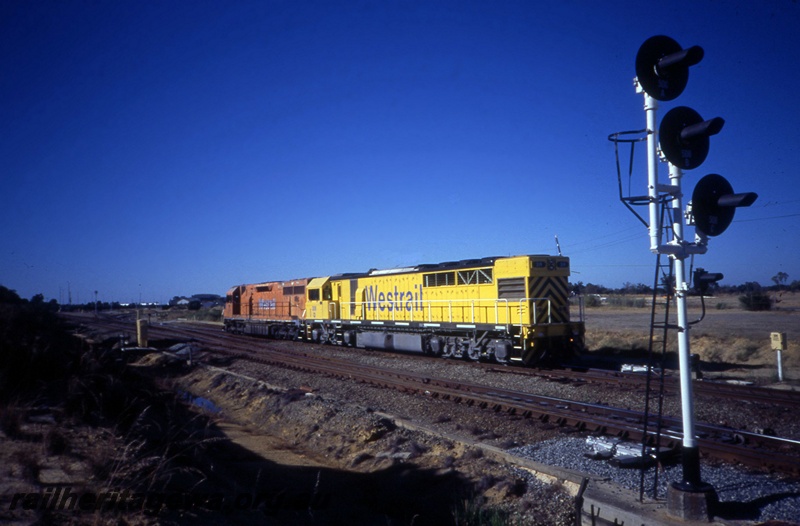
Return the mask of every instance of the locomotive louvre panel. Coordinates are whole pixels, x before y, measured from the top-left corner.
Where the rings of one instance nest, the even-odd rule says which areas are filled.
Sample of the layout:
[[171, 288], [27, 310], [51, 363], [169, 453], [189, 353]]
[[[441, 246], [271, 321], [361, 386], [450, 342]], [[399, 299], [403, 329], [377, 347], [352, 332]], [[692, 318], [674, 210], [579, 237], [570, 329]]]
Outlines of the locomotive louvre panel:
[[498, 298], [505, 299], [522, 299], [526, 297], [525, 281], [525, 277], [518, 277], [516, 278], [504, 278], [498, 279]]

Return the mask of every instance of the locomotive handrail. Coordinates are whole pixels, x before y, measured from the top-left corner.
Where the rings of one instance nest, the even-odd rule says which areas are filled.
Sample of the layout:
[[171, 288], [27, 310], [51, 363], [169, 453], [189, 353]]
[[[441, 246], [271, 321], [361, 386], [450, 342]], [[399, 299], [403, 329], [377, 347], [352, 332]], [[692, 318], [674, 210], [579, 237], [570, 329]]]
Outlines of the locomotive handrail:
[[246, 309], [241, 309], [248, 312], [249, 317], [273, 313], [273, 314], [279, 311], [285, 311], [287, 315], [291, 315], [292, 306], [296, 306], [296, 304], [292, 304], [291, 300], [287, 301], [277, 301], [273, 300], [264, 303], [258, 302], [260, 303], [246, 304]]
[[[487, 318], [485, 323], [500, 323], [500, 304], [505, 304], [504, 309], [507, 321], [503, 324], [509, 324], [511, 311], [507, 299], [466, 299], [462, 300], [426, 300], [422, 302], [423, 313], [427, 312], [427, 317], [423, 314], [421, 321], [430, 323], [442, 320], [434, 320], [433, 309], [439, 304], [445, 304], [440, 308], [448, 307], [448, 322], [453, 323], [453, 309], [470, 307], [470, 317], [462, 321], [466, 323], [476, 323], [475, 304], [478, 303], [478, 308], [488, 309], [493, 307], [494, 313], [494, 320]], [[391, 309], [391, 321], [396, 322], [398, 317], [397, 312], [407, 313], [400, 320], [415, 322], [415, 308], [408, 311], [404, 309]], [[342, 312], [357, 311], [359, 307], [371, 304], [374, 302], [340, 302]], [[364, 320], [371, 319], [362, 311]], [[351, 321], [353, 315], [349, 315], [344, 319]], [[343, 308], [347, 306], [354, 306], [355, 309]], [[382, 321], [377, 317], [372, 321]], [[336, 317], [332, 315], [332, 319]]]
[[541, 301], [547, 301], [547, 324], [552, 324], [552, 304], [550, 298], [524, 298], [520, 300], [520, 320], [522, 320], [522, 311], [523, 304], [530, 302], [532, 309], [532, 319], [535, 325], [538, 318], [536, 311], [536, 302]]
[[[399, 320], [411, 322], [418, 321], [432, 323], [444, 320], [435, 320], [433, 316], [433, 308], [443, 313], [445, 307], [447, 311], [447, 323], [454, 323], [454, 309], [462, 309], [469, 308], [469, 319], [459, 320], [463, 323], [477, 323], [476, 308], [483, 309], [484, 314], [488, 314], [492, 308], [494, 315], [493, 320], [487, 316], [483, 323], [491, 323], [508, 325], [512, 324], [512, 307], [507, 298], [491, 299], [435, 300], [426, 300], [422, 302], [423, 315], [421, 320], [415, 320], [415, 307], [408, 311], [404, 308], [400, 309], [391, 309], [389, 319], [394, 322], [398, 321], [398, 312], [402, 313]], [[331, 319], [338, 319], [337, 312], [342, 315], [341, 319], [350, 321], [354, 319], [350, 312], [361, 312], [362, 319], [366, 321], [390, 321], [380, 317], [377, 310], [371, 318], [364, 307], [368, 305], [374, 305], [374, 302], [330, 302], [328, 313]], [[516, 309], [520, 328], [526, 325], [524, 315], [526, 306], [530, 305], [532, 326], [538, 324], [538, 309], [537, 302], [547, 302], [546, 324], [552, 324], [552, 299], [544, 297], [520, 298]], [[500, 322], [500, 313], [505, 313], [505, 321]]]

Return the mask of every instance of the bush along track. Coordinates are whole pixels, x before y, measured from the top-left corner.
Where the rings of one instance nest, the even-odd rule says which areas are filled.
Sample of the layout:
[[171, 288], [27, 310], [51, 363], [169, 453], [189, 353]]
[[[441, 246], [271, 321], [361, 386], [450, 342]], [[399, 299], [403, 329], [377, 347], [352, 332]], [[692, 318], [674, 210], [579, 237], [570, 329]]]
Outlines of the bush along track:
[[106, 341], [76, 337], [46, 304], [18, 300], [5, 289], [0, 306], [0, 441], [0, 466], [0, 521], [7, 523], [158, 523], [182, 516], [198, 516], [213, 510], [213, 502], [196, 498], [188, 505], [184, 501], [216, 486], [209, 474], [209, 450], [224, 439], [211, 418], [188, 407], [179, 396], [157, 384], [153, 379], [126, 365], [118, 349], [113, 349], [114, 338]]
[[[370, 409], [309, 394], [307, 389], [274, 387], [199, 367], [186, 367], [185, 362], [154, 354], [133, 359], [120, 351], [118, 334], [89, 333], [64, 325], [48, 305], [21, 301], [0, 303], [0, 371], [3, 381], [0, 402], [0, 498], [0, 521], [5, 523], [140, 524], [210, 523], [269, 524], [478, 524], [490, 520], [496, 524], [569, 524], [573, 519], [570, 497], [555, 490], [529, 488], [495, 462], [454, 443], [402, 429]], [[522, 513], [508, 502], [523, 503]], [[150, 342], [165, 347], [175, 342]]]

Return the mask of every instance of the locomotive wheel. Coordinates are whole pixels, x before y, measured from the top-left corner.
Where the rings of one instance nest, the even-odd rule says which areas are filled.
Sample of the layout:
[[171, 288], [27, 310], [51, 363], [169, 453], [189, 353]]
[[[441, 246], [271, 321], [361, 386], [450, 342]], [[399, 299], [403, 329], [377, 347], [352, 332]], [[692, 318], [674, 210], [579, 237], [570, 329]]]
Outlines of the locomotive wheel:
[[509, 357], [505, 356], [503, 357], [499, 356], [495, 353], [493, 356], [496, 363], [503, 365], [506, 365], [510, 363]]
[[465, 355], [468, 358], [473, 361], [479, 361], [481, 357], [481, 350], [479, 346], [470, 345]]
[[444, 345], [441, 356], [445, 358], [451, 358], [456, 357], [455, 349], [455, 345], [451, 343], [448, 343]]
[[444, 355], [447, 345], [443, 338], [435, 336], [428, 338], [425, 348], [426, 353], [436, 357], [440, 357]]

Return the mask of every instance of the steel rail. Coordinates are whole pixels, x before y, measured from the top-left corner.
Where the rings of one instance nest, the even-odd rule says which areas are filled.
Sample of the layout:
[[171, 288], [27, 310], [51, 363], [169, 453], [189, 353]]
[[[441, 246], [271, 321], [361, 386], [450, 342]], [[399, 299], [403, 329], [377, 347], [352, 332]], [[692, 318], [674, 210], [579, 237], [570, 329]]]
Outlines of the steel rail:
[[[354, 380], [374, 385], [453, 401], [486, 409], [538, 419], [543, 422], [593, 433], [609, 434], [634, 440], [642, 440], [644, 416], [641, 412], [598, 404], [593, 404], [433, 377], [429, 375], [394, 369], [370, 367], [345, 360], [271, 348], [227, 335], [210, 336], [205, 329], [191, 329], [162, 326], [151, 326], [155, 333], [197, 335], [217, 341], [217, 347], [212, 351], [265, 364], [290, 368], [296, 370]], [[800, 441], [763, 435], [707, 424], [697, 424], [698, 443], [706, 455], [723, 460], [739, 462], [745, 465], [800, 475]], [[677, 447], [682, 440], [681, 420], [669, 417], [661, 419], [662, 443], [654, 444], [654, 436], [649, 433], [646, 440], [650, 445], [669, 448]], [[650, 416], [647, 429], [655, 428], [655, 416]], [[115, 322], [111, 324], [118, 331], [121, 322]]]
[[[642, 441], [644, 416], [641, 412], [598, 404], [593, 404], [439, 378], [412, 372], [370, 367], [344, 360], [263, 348], [255, 356], [249, 355], [247, 359], [297, 370], [355, 380], [386, 388], [419, 393], [486, 409], [538, 419], [543, 422], [587, 432], [607, 434]], [[735, 461], [750, 466], [800, 475], [800, 441], [763, 435], [707, 424], [697, 424], [698, 441], [708, 456], [728, 461]], [[681, 422], [678, 418], [662, 418], [662, 443], [654, 444], [654, 434], [648, 433], [647, 440], [650, 445], [666, 448], [676, 448], [682, 439]], [[655, 428], [655, 418], [651, 416], [647, 428]]]

